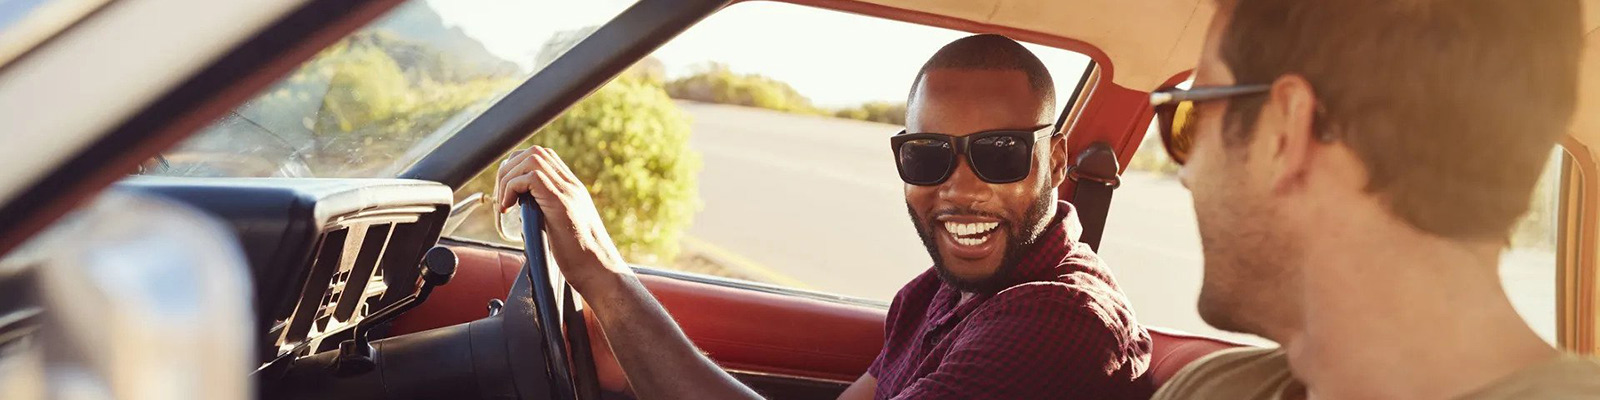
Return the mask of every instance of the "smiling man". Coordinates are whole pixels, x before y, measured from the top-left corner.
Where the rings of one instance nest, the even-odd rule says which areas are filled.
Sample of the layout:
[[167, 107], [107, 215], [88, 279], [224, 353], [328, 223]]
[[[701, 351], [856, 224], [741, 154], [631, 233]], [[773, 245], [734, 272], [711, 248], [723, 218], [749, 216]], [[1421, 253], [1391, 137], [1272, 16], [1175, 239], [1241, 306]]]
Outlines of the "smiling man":
[[[903, 181], [911, 223], [928, 249], [934, 265], [901, 289], [888, 311], [885, 345], [867, 373], [840, 396], [852, 399], [1078, 398], [1083, 399], [1147, 398], [1153, 390], [1145, 376], [1151, 345], [1148, 333], [1138, 325], [1109, 272], [1086, 244], [1076, 243], [1077, 217], [1072, 206], [1058, 200], [1055, 190], [1066, 177], [1065, 138], [1050, 129], [1054, 108], [1053, 82], [1043, 64], [1022, 45], [999, 35], [977, 35], [954, 41], [935, 53], [915, 79], [908, 101], [907, 130], [890, 138], [895, 164]], [[758, 398], [698, 351], [627, 267], [606, 233], [585, 188], [549, 149], [535, 148], [517, 155], [499, 171], [504, 208], [520, 193], [531, 193], [546, 215], [552, 254], [571, 285], [585, 297], [635, 392], [650, 398]]]

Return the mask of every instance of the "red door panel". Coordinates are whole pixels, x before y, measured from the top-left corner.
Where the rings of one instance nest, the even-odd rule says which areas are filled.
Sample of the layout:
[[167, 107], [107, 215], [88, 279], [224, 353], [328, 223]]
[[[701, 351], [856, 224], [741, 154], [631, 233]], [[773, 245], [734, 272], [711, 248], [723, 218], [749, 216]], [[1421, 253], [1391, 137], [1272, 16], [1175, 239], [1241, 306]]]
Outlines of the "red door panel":
[[[726, 369], [752, 373], [846, 382], [853, 381], [863, 373], [882, 347], [885, 310], [876, 308], [644, 274], [638, 277], [669, 312], [697, 346]], [[391, 335], [399, 335], [467, 322], [488, 316], [486, 305], [490, 299], [504, 298], [521, 267], [524, 256], [507, 250], [461, 245], [451, 246], [461, 259], [453, 282], [436, 290], [426, 302], [394, 321]], [[1151, 327], [1154, 344], [1150, 372], [1157, 385], [1165, 381], [1190, 362], [1218, 350], [1239, 346], [1235, 343]], [[591, 341], [602, 388], [611, 391], [626, 391], [626, 381], [594, 320], [589, 318]]]

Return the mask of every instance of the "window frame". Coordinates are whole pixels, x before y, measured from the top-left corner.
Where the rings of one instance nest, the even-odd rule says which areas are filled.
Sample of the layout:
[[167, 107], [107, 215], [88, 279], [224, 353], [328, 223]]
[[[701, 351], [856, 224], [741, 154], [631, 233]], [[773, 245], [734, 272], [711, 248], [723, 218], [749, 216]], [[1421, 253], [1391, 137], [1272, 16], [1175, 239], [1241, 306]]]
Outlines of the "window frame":
[[1600, 332], [1596, 323], [1600, 316], [1600, 294], [1597, 293], [1596, 246], [1600, 221], [1590, 215], [1593, 211], [1585, 205], [1600, 196], [1600, 176], [1596, 172], [1596, 164], [1591, 151], [1569, 134], [1559, 146], [1563, 151], [1558, 201], [1556, 298], [1557, 302], [1557, 342], [1560, 348], [1582, 354], [1593, 355], [1600, 350]]

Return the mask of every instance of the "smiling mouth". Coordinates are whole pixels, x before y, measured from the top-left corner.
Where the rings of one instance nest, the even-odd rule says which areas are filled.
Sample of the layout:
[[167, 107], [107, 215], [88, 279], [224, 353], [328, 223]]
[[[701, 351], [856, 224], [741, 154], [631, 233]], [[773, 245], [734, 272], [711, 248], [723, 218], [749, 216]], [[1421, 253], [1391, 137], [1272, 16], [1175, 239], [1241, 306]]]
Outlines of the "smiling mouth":
[[991, 240], [992, 234], [999, 225], [999, 222], [983, 222], [961, 223], [947, 221], [943, 223], [944, 229], [951, 237], [955, 243], [965, 246], [978, 246], [986, 243]]

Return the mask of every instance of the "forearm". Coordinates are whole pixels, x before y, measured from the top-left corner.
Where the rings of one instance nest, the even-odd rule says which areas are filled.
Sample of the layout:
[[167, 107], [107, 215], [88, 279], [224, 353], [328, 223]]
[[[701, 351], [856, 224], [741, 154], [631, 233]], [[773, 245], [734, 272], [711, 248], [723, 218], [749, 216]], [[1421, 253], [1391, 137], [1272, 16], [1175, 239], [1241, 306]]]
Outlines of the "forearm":
[[589, 281], [581, 291], [592, 312], [598, 319], [607, 339], [635, 394], [644, 399], [760, 399], [759, 395], [736, 380], [699, 352], [670, 316], [633, 274], [620, 273]]

